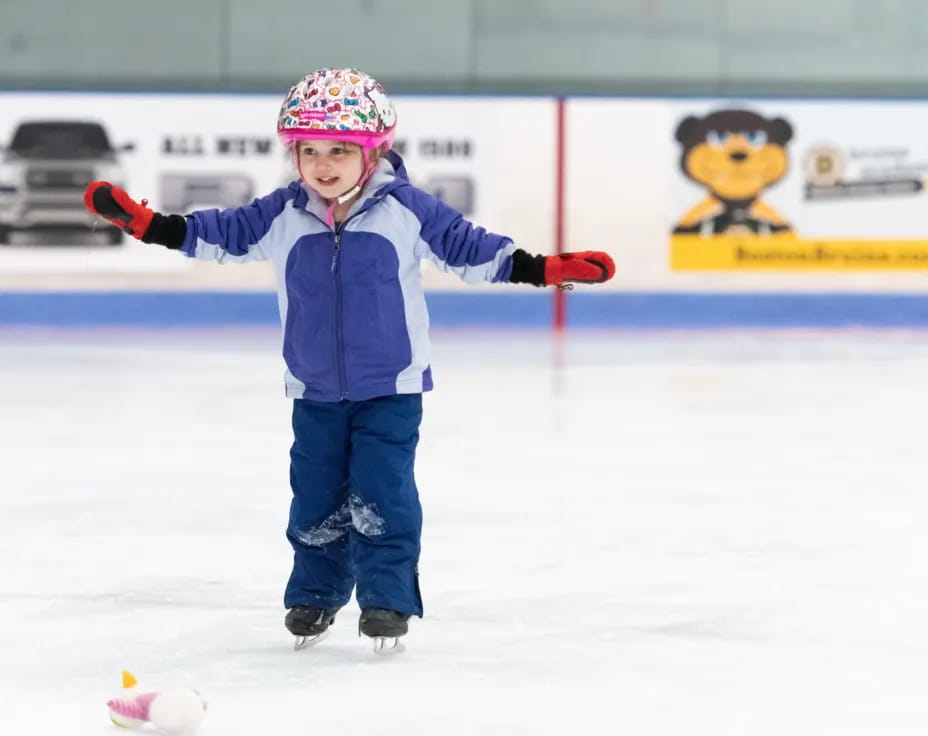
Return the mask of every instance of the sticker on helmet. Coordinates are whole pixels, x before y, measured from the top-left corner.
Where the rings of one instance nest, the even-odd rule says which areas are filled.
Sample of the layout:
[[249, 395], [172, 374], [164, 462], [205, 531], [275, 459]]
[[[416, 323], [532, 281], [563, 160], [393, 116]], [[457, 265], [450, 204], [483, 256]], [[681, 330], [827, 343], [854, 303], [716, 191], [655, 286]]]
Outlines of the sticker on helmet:
[[368, 96], [372, 101], [383, 123], [384, 129], [388, 129], [394, 126], [396, 122], [396, 114], [392, 103], [384, 92], [376, 88], [368, 91]]

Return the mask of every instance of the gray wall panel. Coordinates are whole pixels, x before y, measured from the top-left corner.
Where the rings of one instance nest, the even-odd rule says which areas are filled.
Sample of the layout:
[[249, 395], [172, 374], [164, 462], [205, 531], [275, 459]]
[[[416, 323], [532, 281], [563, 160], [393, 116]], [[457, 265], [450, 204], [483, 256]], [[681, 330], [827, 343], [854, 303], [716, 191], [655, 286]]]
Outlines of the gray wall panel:
[[728, 3], [724, 74], [731, 78], [768, 79], [813, 79], [847, 84], [857, 81], [917, 82], [925, 80], [928, 69], [928, 3], [923, 0], [846, 0], [842, 2], [811, 2], [800, 0], [781, 0], [776, 4], [755, 4]]
[[[189, 20], [190, 2], [182, 0], [160, 0], [150, 3], [116, 2], [112, 0], [28, 0], [0, 0], [0, 77], [33, 77], [50, 80], [60, 79], [63, 85], [86, 79], [134, 80], [140, 78], [157, 79], [218, 78], [221, 72], [221, 27], [215, 20], [194, 23]], [[218, 18], [223, 0], [197, 0], [197, 12], [211, 19]]]
[[568, 4], [551, 0], [512, 0], [508, 2], [474, 0], [477, 20], [475, 39], [476, 75], [483, 79], [559, 80], [570, 91], [570, 82], [575, 79], [578, 87], [599, 86], [615, 81], [692, 80], [714, 79], [718, 76], [721, 62], [718, 24], [694, 3], [644, 2], [640, 0], [576, 0]]
[[130, 0], [0, 0], [0, 85], [7, 87], [255, 89], [278, 92], [312, 69], [322, 65], [356, 66], [372, 73], [394, 91], [428, 91], [665, 92], [816, 94], [928, 94], [928, 0], [631, 0], [344, 0], [336, 4], [328, 0], [159, 0], [147, 4]]
[[229, 75], [247, 78], [297, 78], [321, 66], [355, 66], [386, 82], [391, 78], [461, 79], [469, 75], [469, 53], [471, 33], [471, 8], [467, 2], [455, 3], [436, 0], [395, 0], [388, 2], [369, 0], [344, 0], [339, 3], [294, 3], [290, 0], [265, 0], [260, 5], [248, 0], [228, 0], [230, 5], [230, 30]]

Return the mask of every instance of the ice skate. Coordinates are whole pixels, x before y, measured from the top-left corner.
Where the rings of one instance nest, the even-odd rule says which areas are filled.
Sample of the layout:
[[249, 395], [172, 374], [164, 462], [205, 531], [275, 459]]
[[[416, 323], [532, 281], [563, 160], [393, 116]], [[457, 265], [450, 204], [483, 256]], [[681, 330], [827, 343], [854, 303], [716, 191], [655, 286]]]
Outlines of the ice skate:
[[369, 637], [373, 640], [373, 649], [376, 654], [391, 654], [403, 651], [404, 647], [399, 638], [408, 632], [408, 615], [387, 609], [369, 608], [362, 611], [359, 621], [359, 633]]
[[327, 636], [330, 624], [334, 622], [337, 609], [331, 609], [327, 610], [312, 606], [296, 606], [289, 610], [285, 618], [285, 627], [296, 637], [294, 646], [295, 650], [303, 649], [314, 645]]

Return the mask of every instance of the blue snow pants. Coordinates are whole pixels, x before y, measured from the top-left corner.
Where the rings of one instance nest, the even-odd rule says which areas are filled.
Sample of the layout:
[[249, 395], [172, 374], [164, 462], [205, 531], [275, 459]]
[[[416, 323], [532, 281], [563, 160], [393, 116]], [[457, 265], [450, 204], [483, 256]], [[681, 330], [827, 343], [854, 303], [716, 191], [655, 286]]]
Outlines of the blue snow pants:
[[287, 535], [295, 554], [293, 568], [285, 593], [285, 608], [307, 605], [333, 610], [346, 604], [355, 585], [358, 606], [390, 609], [419, 617], [423, 611], [417, 576], [422, 520], [422, 513], [414, 477], [414, 461], [422, 413], [422, 394], [400, 394], [361, 401], [323, 402], [295, 399], [292, 418], [294, 441], [291, 451], [290, 479], [293, 493]]

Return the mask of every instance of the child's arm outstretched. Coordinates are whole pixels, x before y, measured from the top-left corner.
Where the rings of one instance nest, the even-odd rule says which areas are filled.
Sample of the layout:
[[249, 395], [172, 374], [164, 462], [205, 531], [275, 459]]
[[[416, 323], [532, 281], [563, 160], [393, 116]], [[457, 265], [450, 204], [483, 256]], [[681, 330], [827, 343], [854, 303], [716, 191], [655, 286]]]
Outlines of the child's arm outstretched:
[[615, 272], [614, 262], [607, 253], [599, 251], [570, 252], [552, 256], [534, 255], [515, 247], [511, 239], [490, 232], [467, 221], [461, 213], [428, 194], [410, 188], [397, 193], [400, 200], [415, 213], [421, 223], [420, 242], [428, 250], [420, 255], [430, 260], [442, 270], [454, 272], [467, 282], [489, 281], [496, 282], [527, 283], [537, 286], [552, 285], [569, 288], [572, 283], [599, 283], [611, 279]]
[[142, 242], [158, 244], [201, 260], [236, 261], [264, 260], [268, 258], [266, 238], [276, 218], [286, 201], [276, 193], [255, 201], [252, 205], [225, 210], [201, 210], [187, 216], [157, 213], [147, 206], [147, 201], [136, 202], [123, 189], [103, 181], [95, 181], [88, 185], [84, 197], [84, 204], [91, 211]]

